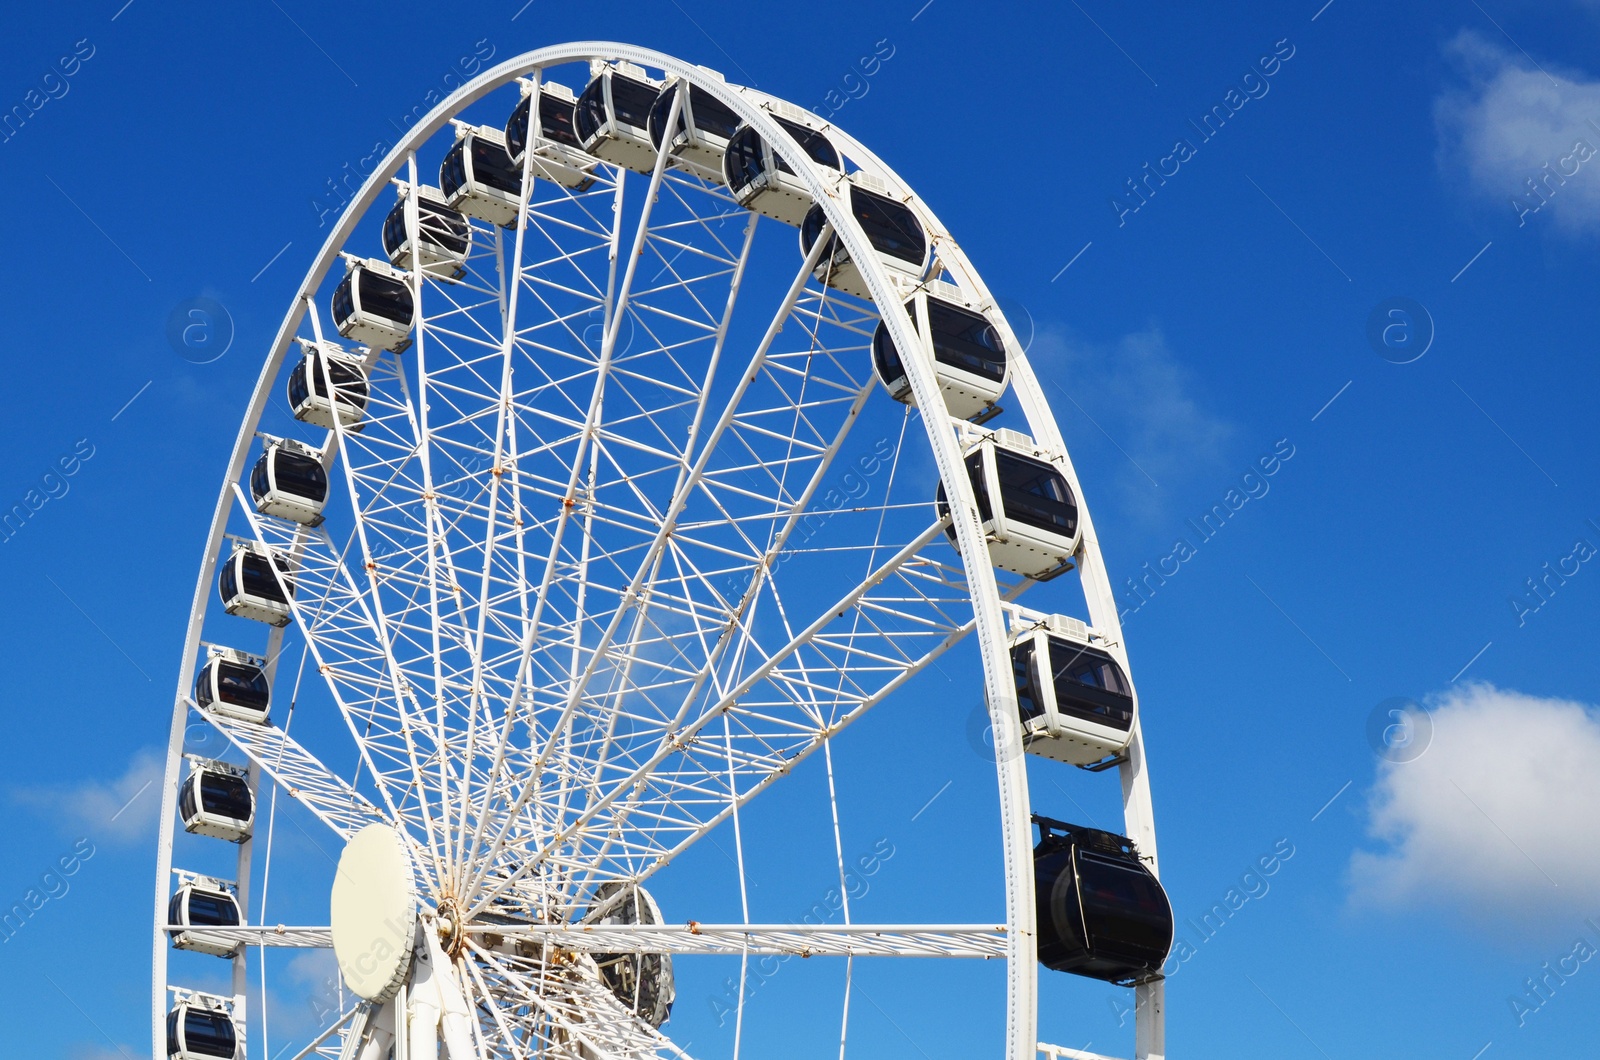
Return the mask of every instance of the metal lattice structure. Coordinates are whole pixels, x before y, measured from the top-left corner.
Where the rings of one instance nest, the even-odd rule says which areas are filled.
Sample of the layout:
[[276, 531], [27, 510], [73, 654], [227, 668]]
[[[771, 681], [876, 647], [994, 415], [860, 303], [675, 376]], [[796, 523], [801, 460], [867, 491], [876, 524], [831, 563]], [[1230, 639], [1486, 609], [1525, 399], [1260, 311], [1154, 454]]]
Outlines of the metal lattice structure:
[[[644, 884], [774, 786], [957, 644], [981, 654], [993, 731], [1016, 731], [1019, 705], [1008, 644], [1038, 614], [1016, 602], [1037, 580], [995, 569], [964, 453], [988, 429], [948, 416], [931, 358], [905, 358], [912, 407], [891, 402], [873, 373], [870, 344], [881, 320], [900, 351], [924, 348], [906, 297], [935, 280], [982, 310], [1010, 350], [1007, 422], [1051, 454], [1080, 500], [1076, 575], [1038, 593], [1079, 585], [1093, 642], [1128, 669], [1115, 603], [1080, 487], [1039, 384], [987, 287], [929, 208], [867, 148], [824, 121], [699, 67], [631, 46], [589, 42], [533, 51], [482, 73], [418, 123], [365, 183], [319, 252], [270, 348], [225, 475], [199, 575], [171, 729], [158, 863], [153, 998], [156, 1055], [166, 1055], [171, 991], [167, 910], [185, 755], [197, 732], [221, 734], [263, 809], [292, 799], [342, 842], [375, 823], [395, 828], [410, 852], [421, 915], [415, 962], [395, 997], [346, 1003], [301, 1055], [402, 1059], [435, 1035], [451, 1058], [688, 1056], [606, 984], [593, 957], [634, 954], [1004, 959], [1008, 978], [1005, 1057], [1037, 1056], [1035, 904], [1025, 757], [997, 754], [1005, 923], [808, 925], [603, 922], [596, 888]], [[621, 61], [715, 100], [760, 134], [824, 212], [824, 237], [796, 253], [788, 229], [746, 208], [706, 166], [661, 150], [645, 173], [566, 151], [587, 176], [570, 188], [546, 176], [552, 154], [526, 149], [509, 225], [474, 220], [458, 267], [430, 266], [419, 250], [423, 176], [475, 114], [502, 115], [544, 83]], [[401, 350], [342, 341], [326, 306], [342, 260], [366, 259], [396, 183], [412, 251], [393, 268], [415, 313]], [[245, 922], [210, 932], [237, 948], [226, 1002], [242, 1039], [251, 1040], [250, 955], [330, 946], [337, 927], [281, 925], [263, 915], [252, 882], [271, 872], [271, 823], [261, 815], [238, 847], [235, 883]], [[297, 435], [326, 471], [330, 495], [321, 521], [274, 516], [251, 494], [250, 461], [278, 426]], [[365, 376], [363, 415], [318, 431], [274, 405], [299, 351], [335, 351]], [[273, 690], [270, 720], [241, 717], [195, 699], [195, 676], [210, 637], [259, 652]], [[849, 181], [867, 182], [912, 212], [930, 243], [930, 264], [912, 278], [886, 269], [849, 206]], [[223, 614], [216, 577], [235, 546], [267, 557], [288, 613], [259, 646], [261, 625]], [[1153, 872], [1156, 846], [1138, 721], [1119, 767], [1128, 833]], [[1164, 1056], [1161, 981], [1139, 984], [1138, 1057]], [[776, 119], [824, 132], [846, 160], [850, 178], [814, 163]], [[871, 297], [859, 298], [824, 283], [833, 247], [842, 247]], [[292, 716], [301, 683], [323, 679], [332, 708], [319, 718]], [[881, 495], [858, 499], [833, 487], [850, 468], [885, 483]], [[935, 472], [950, 503], [934, 505]]]

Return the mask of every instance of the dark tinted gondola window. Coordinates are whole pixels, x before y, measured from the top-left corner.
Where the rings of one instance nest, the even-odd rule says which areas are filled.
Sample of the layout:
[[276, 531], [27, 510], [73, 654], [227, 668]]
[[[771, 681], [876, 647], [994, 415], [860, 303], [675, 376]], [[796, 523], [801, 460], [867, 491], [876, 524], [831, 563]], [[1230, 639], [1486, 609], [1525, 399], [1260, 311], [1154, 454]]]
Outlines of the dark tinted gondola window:
[[354, 316], [355, 311], [352, 293], [352, 273], [347, 273], [337, 287], [333, 295], [331, 304], [333, 319], [337, 325], [342, 325]]
[[875, 365], [880, 378], [893, 389], [898, 391], [906, 381], [906, 374], [897, 349], [885, 323], [881, 319], [874, 332], [873, 349]]
[[[678, 89], [675, 85], [663, 90], [652, 105], [648, 120], [648, 130], [651, 141], [658, 150], [662, 149], [666, 136], [665, 126], [678, 93]], [[673, 132], [673, 137], [685, 131], [687, 127], [687, 117], [681, 107]]]
[[326, 501], [328, 489], [328, 481], [326, 473], [318, 461], [308, 456], [280, 449], [276, 452], [273, 470], [277, 488], [281, 491], [318, 502]]
[[[965, 458], [964, 464], [973, 488], [981, 522], [986, 523], [993, 517], [982, 462], [982, 455], [979, 451]], [[949, 513], [947, 494], [942, 480], [936, 493], [936, 511], [941, 519]], [[946, 528], [946, 535], [953, 545], [958, 541], [954, 523]]]
[[198, 811], [195, 800], [195, 790], [196, 780], [192, 774], [180, 790], [180, 816], [186, 821], [193, 819]]
[[411, 290], [406, 284], [395, 278], [383, 276], [363, 268], [360, 272], [360, 303], [363, 314], [380, 318], [397, 324], [409, 326], [412, 320], [413, 306]]
[[1034, 641], [1030, 639], [1012, 649], [1011, 655], [1020, 716], [1024, 720], [1036, 717], [1043, 713], [1044, 708], [1034, 670], [1033, 662], [1036, 654]]
[[1050, 670], [1058, 711], [1127, 731], [1131, 726], [1133, 713], [1132, 694], [1122, 671], [1113, 659], [1103, 651], [1051, 637], [1049, 641]]
[[[424, 239], [454, 254], [462, 254], [468, 247], [469, 229], [463, 216], [424, 199], [418, 199], [419, 227]], [[382, 243], [386, 254], [392, 259], [406, 244], [406, 200], [402, 199], [390, 211], [385, 220], [382, 231]]]
[[[260, 711], [267, 709], [270, 704], [270, 686], [263, 671], [253, 666], [245, 666], [222, 660], [213, 663], [217, 668], [217, 685], [220, 696], [225, 702]], [[246, 581], [248, 587], [249, 581], [248, 574]]]
[[[842, 171], [843, 167], [838, 151], [824, 135], [797, 123], [781, 118], [773, 118], [790, 136], [814, 162], [825, 167]], [[793, 172], [779, 160], [780, 168], [787, 172]]]
[[1164, 960], [1171, 938], [1170, 908], [1158, 882], [1147, 873], [1131, 865], [1097, 855], [1091, 851], [1080, 850], [1078, 856], [1079, 888], [1084, 908], [1084, 919], [1090, 930], [1090, 946], [1115, 952], [1154, 951]]
[[252, 796], [245, 778], [235, 776], [204, 771], [199, 778], [201, 802], [205, 812], [245, 821], [251, 817], [253, 808]]
[[236, 1039], [232, 1021], [225, 1016], [189, 1010], [184, 1023], [184, 1039], [188, 1052], [231, 1060], [235, 1054]]
[[[231, 558], [222, 564], [219, 576], [219, 594], [226, 603], [238, 595], [237, 583], [236, 562]], [[202, 699], [202, 705], [209, 700]]]
[[575, 105], [574, 120], [575, 131], [582, 142], [587, 142], [605, 124], [606, 118], [604, 96], [605, 77], [601, 76], [592, 80], [579, 97]]
[[736, 114], [719, 100], [698, 86], [692, 86], [690, 92], [693, 120], [698, 131], [711, 134], [723, 138], [731, 137], [740, 124], [740, 120]]
[[228, 897], [195, 890], [190, 892], [188, 900], [189, 924], [196, 926], [239, 926], [238, 908], [235, 902]]
[[241, 563], [244, 591], [248, 595], [284, 603], [288, 603], [283, 588], [270, 568], [266, 559], [256, 554], [245, 554]]
[[457, 140], [448, 152], [440, 167], [440, 188], [447, 197], [452, 197], [468, 183], [465, 158], [466, 140]]
[[169, 1055], [178, 1053], [181, 1049], [181, 1045], [178, 1035], [178, 1023], [181, 1016], [181, 1010], [175, 1009], [170, 1011], [166, 1021], [167, 1047]]
[[764, 170], [763, 143], [759, 135], [753, 127], [743, 125], [731, 140], [724, 154], [724, 176], [731, 188], [740, 189], [750, 186]]
[[531, 96], [523, 96], [504, 127], [507, 154], [514, 159], [518, 158], [525, 149], [527, 133], [531, 110]]
[[1005, 519], [1069, 537], [1076, 533], [1078, 515], [1075, 499], [1063, 475], [1051, 465], [996, 448], [995, 458]]
[[574, 102], [543, 91], [540, 96], [540, 132], [544, 138], [576, 148], [582, 147], [574, 129]]
[[[814, 204], [808, 211], [801, 225], [801, 244], [805, 253], [810, 254], [827, 222], [825, 213], [821, 204]], [[837, 235], [833, 235], [817, 260], [826, 265], [838, 249]]]
[[929, 298], [928, 312], [935, 357], [939, 361], [996, 382], [1004, 380], [1006, 371], [1006, 353], [998, 330], [982, 315]]
[[650, 109], [655, 102], [658, 92], [656, 88], [620, 74], [612, 73], [610, 77], [612, 108], [617, 122], [643, 130], [647, 128]]
[[291, 373], [287, 388], [292, 409], [298, 409], [309, 399], [310, 395], [306, 378], [308, 357], [303, 357]]
[[337, 388], [340, 399], [364, 407], [368, 391], [366, 375], [354, 366], [332, 361], [325, 370], [320, 358], [318, 364], [318, 380], [323, 391], [328, 391], [327, 381], [331, 374], [333, 386]]
[[253, 496], [258, 500], [265, 496], [270, 490], [270, 486], [266, 453], [256, 463], [252, 471], [250, 483]]
[[405, 221], [406, 203], [403, 199], [394, 205], [386, 216], [381, 235], [381, 241], [386, 254], [392, 257], [403, 247], [406, 241], [406, 226]]
[[169, 901], [167, 916], [167, 924], [172, 925], [180, 925], [184, 922], [182, 917], [183, 895], [182, 890], [172, 895]]
[[922, 228], [908, 207], [883, 196], [852, 187], [850, 194], [852, 213], [875, 250], [882, 254], [920, 266], [926, 255], [926, 243]]
[[519, 166], [514, 166], [503, 147], [480, 137], [471, 137], [473, 181], [512, 195], [521, 195], [521, 172]]

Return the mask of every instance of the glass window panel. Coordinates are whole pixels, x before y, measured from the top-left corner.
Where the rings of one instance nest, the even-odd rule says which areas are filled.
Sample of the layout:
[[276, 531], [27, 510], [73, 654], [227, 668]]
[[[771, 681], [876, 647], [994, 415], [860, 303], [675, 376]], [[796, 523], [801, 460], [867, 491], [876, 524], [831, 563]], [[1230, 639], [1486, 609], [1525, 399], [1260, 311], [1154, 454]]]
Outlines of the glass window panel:
[[[813, 161], [825, 167], [843, 171], [843, 166], [837, 150], [824, 135], [792, 121], [775, 117], [776, 121]], [[787, 172], [793, 172], [786, 165], [782, 164], [780, 159], [780, 168]]]
[[447, 198], [452, 198], [467, 182], [466, 163], [465, 158], [466, 144], [465, 140], [457, 140], [447, 153], [440, 167], [440, 187]]
[[698, 86], [692, 86], [690, 92], [690, 101], [692, 108], [692, 116], [697, 130], [702, 133], [709, 133], [725, 139], [731, 137], [740, 124], [740, 120], [734, 112], [720, 101]]
[[919, 266], [926, 255], [926, 242], [922, 228], [908, 207], [885, 197], [853, 187], [850, 194], [852, 212], [867, 238], [877, 252]]
[[577, 100], [574, 117], [575, 129], [581, 141], [588, 142], [606, 122], [604, 95], [604, 77], [596, 77], [589, 84]]
[[189, 924], [193, 926], [237, 926], [239, 922], [238, 907], [230, 896], [197, 890], [190, 890], [188, 898]]
[[287, 451], [280, 448], [274, 453], [273, 476], [278, 490], [320, 503], [326, 500], [328, 489], [328, 478], [320, 462], [306, 455]]
[[342, 325], [354, 315], [354, 305], [352, 295], [352, 275], [348, 272], [334, 292], [331, 305], [333, 318], [336, 325]]
[[658, 94], [658, 89], [647, 84], [618, 73], [612, 72], [610, 78], [612, 108], [617, 121], [643, 131], [647, 127], [649, 112]]
[[1078, 856], [1079, 888], [1092, 947], [1107, 946], [1120, 954], [1135, 949], [1164, 957], [1171, 940], [1172, 924], [1170, 908], [1158, 882], [1142, 867], [1100, 856], [1080, 849]]
[[362, 313], [401, 325], [409, 326], [412, 320], [413, 307], [411, 290], [401, 280], [377, 274], [365, 268], [357, 270], [360, 277], [360, 300]]
[[1053, 465], [996, 447], [995, 455], [1001, 498], [1006, 519], [1069, 537], [1075, 535], [1077, 524], [1077, 505], [1064, 476]]
[[543, 91], [540, 98], [540, 133], [547, 139], [580, 149], [581, 145], [574, 126], [575, 118], [574, 102]]
[[472, 162], [472, 175], [475, 182], [515, 196], [521, 194], [521, 167], [513, 164], [503, 147], [481, 137], [473, 136], [471, 140]]
[[980, 314], [930, 298], [928, 302], [928, 313], [935, 358], [939, 361], [995, 382], [1004, 380], [1006, 372], [1006, 353], [997, 329]]
[[202, 806], [206, 812], [241, 820], [247, 820], [252, 816], [253, 800], [246, 780], [241, 777], [208, 771], [201, 773], [199, 783]]

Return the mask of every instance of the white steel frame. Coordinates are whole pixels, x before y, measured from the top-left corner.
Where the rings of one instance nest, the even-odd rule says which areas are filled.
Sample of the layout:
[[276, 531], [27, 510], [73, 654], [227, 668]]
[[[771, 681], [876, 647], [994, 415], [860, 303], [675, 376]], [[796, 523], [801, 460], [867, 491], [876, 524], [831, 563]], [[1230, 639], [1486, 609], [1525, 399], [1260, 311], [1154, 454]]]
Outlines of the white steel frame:
[[[166, 911], [190, 691], [230, 526], [294, 559], [293, 629], [328, 686], [359, 753], [358, 779], [342, 777], [289, 735], [280, 698], [270, 727], [203, 715], [249, 762], [252, 788], [290, 796], [344, 839], [374, 820], [398, 824], [414, 846], [423, 899], [465, 923], [453, 951], [384, 1010], [352, 1009], [305, 1051], [346, 1049], [369, 1027], [394, 1027], [394, 1004], [432, 1005], [453, 1060], [471, 1056], [684, 1055], [663, 1034], [630, 1015], [578, 961], [564, 974], [521, 953], [537, 951], [1000, 957], [1008, 964], [1005, 1057], [1032, 1060], [1038, 1050], [1036, 944], [1029, 793], [1022, 754], [996, 754], [1007, 919], [1001, 925], [571, 925], [586, 892], [603, 879], [643, 880], [726, 819], [782, 776], [968, 633], [976, 633], [993, 731], [1015, 732], [1018, 714], [1008, 651], [1009, 600], [1033, 583], [996, 580], [963, 464], [959, 424], [940, 414], [918, 416], [950, 503], [961, 568], [938, 559], [947, 523], [932, 516], [920, 532], [872, 539], [865, 580], [810, 616], [784, 613], [775, 572], [875, 384], [869, 346], [877, 311], [820, 287], [809, 274], [827, 235], [803, 264], [748, 364], [723, 347], [753, 247], [757, 215], [664, 155], [650, 176], [633, 232], [624, 232], [623, 196], [643, 179], [600, 164], [593, 187], [571, 191], [529, 179], [514, 229], [475, 224], [469, 272], [457, 281], [410, 269], [418, 321], [409, 351], [370, 354], [370, 395], [360, 433], [336, 426], [320, 450], [355, 522], [349, 538], [256, 513], [241, 489], [257, 430], [298, 338], [334, 338], [313, 298], [392, 178], [419, 185], [417, 151], [486, 93], [566, 62], [624, 59], [702, 88], [759, 130], [820, 201], [901, 350], [919, 349], [903, 278], [891, 278], [849, 215], [840, 176], [817, 169], [772, 119], [773, 98], [652, 50], [590, 41], [531, 51], [479, 75], [421, 120], [367, 180], [321, 248], [270, 349], [228, 465], [200, 566], [169, 737], [153, 931], [153, 1048], [162, 1056], [168, 989]], [[974, 305], [994, 299], [946, 229], [893, 171], [843, 131], [811, 118], [851, 160], [914, 210], [945, 273]], [[240, 955], [233, 962], [234, 1009], [243, 1029], [249, 948], [327, 946], [328, 928], [265, 924], [250, 895], [254, 839], [239, 844]], [[1083, 530], [1077, 561], [1091, 625], [1130, 674], [1110, 582], [1076, 472], [1066, 463]], [[1155, 872], [1156, 841], [1139, 718], [1120, 775], [1127, 831]], [[1036, 444], [1066, 452], [1041, 388], [1001, 313], [991, 310], [1012, 355], [1010, 389]], [[1137, 986], [1137, 1058], [1164, 1056], [1163, 983]], [[945, 407], [931, 358], [904, 358], [918, 409]], [[556, 921], [510, 928], [473, 922], [499, 897]], [[564, 345], [596, 313], [603, 325], [586, 361]], [[710, 398], [719, 362], [739, 380], [720, 411]], [[496, 999], [492, 1019], [467, 1020], [462, 998]], [[265, 652], [273, 682], [286, 631], [271, 629]], [[620, 341], [626, 326], [646, 336], [639, 353]], [[518, 718], [537, 738], [517, 744]], [[647, 250], [661, 271], [641, 275]]]

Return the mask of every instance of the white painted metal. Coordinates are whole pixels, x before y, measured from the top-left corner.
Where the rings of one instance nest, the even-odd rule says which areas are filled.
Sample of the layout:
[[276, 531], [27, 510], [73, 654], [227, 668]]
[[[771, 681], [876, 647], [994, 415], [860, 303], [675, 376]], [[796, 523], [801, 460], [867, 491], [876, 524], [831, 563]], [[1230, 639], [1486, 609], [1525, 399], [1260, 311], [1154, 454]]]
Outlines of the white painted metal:
[[[391, 1033], [398, 1058], [518, 1055], [510, 1041], [541, 1041], [555, 1057], [684, 1055], [669, 1039], [617, 1003], [584, 956], [552, 972], [549, 949], [687, 953], [1004, 957], [1008, 976], [1005, 1057], [1036, 1057], [1036, 952], [1028, 786], [1022, 755], [997, 755], [1005, 925], [630, 925], [574, 925], [596, 883], [648, 879], [970, 633], [976, 633], [994, 731], [1018, 727], [1005, 624], [1007, 601], [1029, 585], [998, 583], [964, 466], [961, 425], [937, 413], [920, 417], [952, 514], [885, 534], [889, 508], [832, 510], [825, 501], [859, 415], [877, 390], [866, 348], [880, 308], [898, 349], [918, 349], [902, 276], [885, 267], [853, 220], [839, 174], [817, 168], [771, 118], [775, 109], [815, 129], [818, 119], [671, 57], [623, 45], [590, 42], [533, 51], [482, 73], [415, 126], [361, 188], [317, 257], [272, 345], [224, 479], [201, 566], [171, 726], [159, 849], [153, 989], [156, 1054], [162, 1051], [168, 957], [164, 932], [179, 767], [190, 722], [212, 726], [248, 757], [253, 785], [265, 778], [344, 838], [377, 821], [396, 827], [417, 867], [425, 944], [397, 998], [378, 1012], [347, 1012], [315, 1048], [365, 1056]], [[622, 61], [695, 85], [730, 108], [778, 151], [829, 222], [746, 362], [720, 365], [733, 314], [753, 259], [755, 220], [721, 188], [657, 155], [621, 158], [649, 182], [594, 161], [592, 184], [565, 188], [540, 178], [537, 149], [523, 153], [523, 194], [504, 230], [477, 226], [463, 272], [447, 280], [411, 262], [368, 262], [407, 283], [416, 308], [408, 333], [354, 336], [409, 347], [366, 357], [369, 397], [360, 421], [321, 409], [324, 462], [337, 461], [348, 539], [253, 510], [238, 483], [291, 344], [325, 342], [317, 298], [351, 237], [395, 176], [416, 188], [418, 155], [468, 103], [562, 63]], [[196, 710], [188, 695], [229, 526], [290, 560], [289, 635], [304, 640], [357, 752], [355, 773], [343, 777], [276, 725]], [[1037, 380], [1001, 314], [990, 312], [1014, 357], [1010, 378], [1031, 438], [1060, 462], [1080, 503], [1079, 567], [1091, 624], [1127, 673], [1126, 651], [1087, 505]], [[783, 597], [784, 563], [805, 557], [819, 510], [838, 527], [863, 510], [878, 520], [875, 538], [841, 552], [866, 557], [865, 577], [835, 598]], [[826, 134], [861, 169], [854, 180], [908, 204], [922, 225], [937, 265], [971, 305], [995, 302], [952, 238], [895, 173], [841, 130]], [[1129, 835], [1156, 869], [1148, 775], [1138, 719], [1121, 774]], [[328, 928], [240, 927], [232, 1008], [245, 1025], [243, 974], [250, 951], [326, 944]], [[869, 305], [841, 300], [810, 277], [833, 232]], [[1139, 988], [1138, 1058], [1164, 1053], [1161, 983]], [[927, 357], [905, 364], [916, 408], [942, 408], [941, 382]], [[250, 842], [243, 843], [238, 878], [249, 920]], [[285, 632], [271, 631], [266, 652], [273, 669]], [[939, 558], [952, 528], [961, 565]]]

